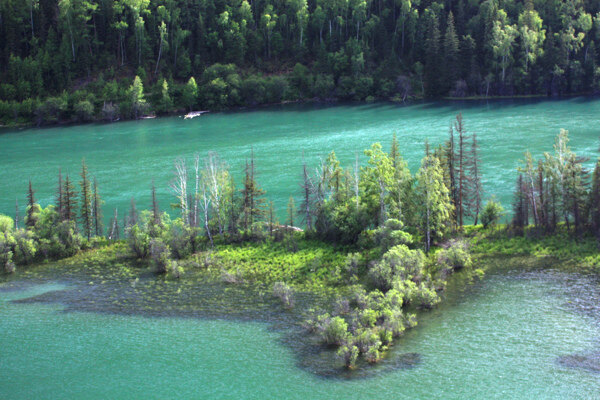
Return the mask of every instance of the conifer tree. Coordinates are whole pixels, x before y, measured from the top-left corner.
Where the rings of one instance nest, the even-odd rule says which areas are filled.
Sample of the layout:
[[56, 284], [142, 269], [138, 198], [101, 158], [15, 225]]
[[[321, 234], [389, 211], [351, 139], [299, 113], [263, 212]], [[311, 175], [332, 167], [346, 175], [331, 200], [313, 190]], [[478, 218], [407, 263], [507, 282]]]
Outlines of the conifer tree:
[[151, 205], [152, 209], [152, 218], [153, 224], [158, 225], [160, 224], [160, 212], [158, 203], [156, 197], [156, 190], [155, 185], [153, 180], [152, 182], [152, 187], [151, 191], [152, 203]]
[[444, 82], [445, 92], [442, 94], [448, 94], [459, 77], [459, 40], [456, 32], [453, 14], [451, 10], [448, 15], [446, 30], [444, 38], [444, 67], [445, 77]]
[[77, 193], [75, 190], [73, 182], [70, 179], [68, 173], [65, 178], [63, 192], [63, 220], [76, 222], [77, 216]]
[[291, 227], [295, 226], [294, 225], [294, 214], [296, 213], [294, 197], [290, 196], [287, 207], [288, 217], [287, 225]]
[[525, 187], [523, 179], [523, 174], [519, 174], [516, 187], [513, 204], [513, 219], [512, 224], [514, 228], [518, 234], [523, 234], [525, 226], [529, 225], [528, 224], [527, 207], [527, 198], [525, 192]]
[[592, 178], [592, 186], [590, 194], [589, 204], [590, 212], [591, 224], [595, 235], [600, 237], [600, 157], [596, 163], [593, 173]]
[[439, 161], [434, 155], [428, 155], [422, 160], [421, 167], [417, 174], [417, 189], [419, 215], [421, 222], [421, 228], [425, 242], [425, 248], [428, 253], [435, 238], [441, 238], [450, 220], [452, 206], [449, 195], [449, 191], [444, 183], [443, 174]]
[[137, 224], [138, 222], [138, 214], [134, 197], [132, 196], [130, 200], [130, 208], [127, 220], [127, 227], [131, 227]]
[[426, 84], [425, 89], [427, 96], [436, 96], [440, 94], [440, 70], [441, 66], [440, 59], [440, 34], [438, 16], [433, 13], [430, 17], [425, 45], [425, 56], [426, 60], [425, 67], [425, 80]]
[[458, 135], [458, 147], [456, 153], [457, 160], [456, 162], [457, 174], [456, 172], [457, 197], [456, 210], [458, 227], [462, 230], [464, 219], [465, 209], [465, 205], [468, 204], [471, 194], [469, 189], [467, 170], [469, 164], [467, 148], [466, 148], [468, 137], [461, 112], [456, 117], [454, 128]]
[[81, 189], [81, 200], [80, 217], [84, 233], [88, 240], [90, 240], [93, 228], [93, 194], [90, 181], [89, 181], [87, 165], [85, 164], [85, 160], [82, 160], [82, 166], [80, 175], [81, 177], [80, 185]]
[[255, 176], [254, 154], [252, 149], [250, 163], [246, 162], [244, 187], [243, 187], [242, 192], [244, 203], [243, 213], [244, 215], [244, 230], [247, 232], [254, 233], [254, 223], [262, 218], [265, 213], [265, 204], [266, 200], [262, 197], [266, 192], [258, 186]]
[[312, 186], [313, 186], [308, 172], [306, 163], [307, 162], [303, 161], [303, 181], [301, 185], [302, 192], [303, 196], [303, 200], [299, 212], [302, 213], [307, 230], [311, 230], [312, 228], [311, 201], [312, 201], [311, 197]]
[[19, 220], [20, 218], [19, 213], [19, 209], [18, 198], [16, 198], [15, 207], [15, 216], [14, 225], [14, 229], [17, 230], [19, 229]]
[[479, 153], [479, 148], [476, 134], [472, 134], [472, 139], [471, 148], [469, 156], [469, 164], [467, 168], [468, 172], [468, 180], [470, 196], [468, 200], [468, 215], [474, 219], [474, 225], [477, 225], [480, 213], [482, 209], [482, 200], [483, 190], [481, 180], [480, 162]]
[[35, 193], [32, 187], [32, 183], [30, 178], [29, 182], [28, 191], [27, 195], [28, 203], [26, 214], [26, 220], [25, 224], [28, 229], [32, 229], [35, 226], [36, 220], [34, 216], [35, 210], [35, 205], [36, 201], [34, 197]]
[[102, 206], [103, 202], [100, 196], [97, 183], [96, 178], [94, 178], [93, 183], [93, 202], [92, 209], [93, 207], [94, 228], [94, 232], [95, 236], [103, 236], [103, 221]]
[[64, 216], [64, 209], [63, 182], [61, 170], [59, 167], [58, 180], [58, 182], [56, 194], [56, 205], [58, 214], [60, 219], [63, 220]]

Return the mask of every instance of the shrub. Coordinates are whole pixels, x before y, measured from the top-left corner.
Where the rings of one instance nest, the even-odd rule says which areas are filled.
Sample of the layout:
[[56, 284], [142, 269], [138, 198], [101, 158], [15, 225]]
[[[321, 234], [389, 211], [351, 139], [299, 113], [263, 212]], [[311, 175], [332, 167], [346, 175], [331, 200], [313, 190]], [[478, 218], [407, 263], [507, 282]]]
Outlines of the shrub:
[[458, 269], [470, 267], [472, 265], [472, 261], [470, 253], [468, 249], [467, 243], [461, 240], [452, 242], [448, 248], [439, 251], [437, 255], [437, 260], [438, 264], [442, 266], [446, 266], [453, 269]]
[[395, 280], [401, 280], [399, 281], [409, 280], [422, 273], [424, 265], [425, 257], [421, 250], [410, 250], [406, 245], [399, 245], [392, 248], [384, 254], [383, 258], [370, 269], [369, 274], [375, 286], [383, 290], [387, 290], [391, 289]]
[[144, 259], [148, 257], [150, 246], [150, 238], [143, 228], [136, 224], [129, 229], [129, 233], [128, 242], [135, 256], [139, 259]]
[[336, 354], [341, 359], [344, 364], [346, 368], [351, 369], [355, 367], [357, 359], [359, 354], [359, 350], [356, 346], [351, 343], [347, 343], [349, 344], [345, 344], [339, 348]]
[[293, 289], [288, 285], [283, 282], [275, 282], [273, 286], [273, 292], [274, 296], [280, 299], [286, 308], [292, 308], [294, 304]]
[[491, 227], [495, 226], [503, 215], [504, 209], [499, 202], [498, 202], [493, 198], [486, 203], [481, 215], [481, 220], [484, 227], [485, 228]]
[[391, 248], [398, 245], [408, 245], [412, 243], [413, 239], [411, 235], [403, 230], [404, 226], [402, 222], [396, 219], [388, 219], [384, 225], [375, 230], [375, 242], [381, 247], [384, 252]]
[[152, 263], [156, 269], [157, 273], [166, 273], [169, 266], [171, 262], [170, 257], [171, 254], [169, 246], [165, 244], [162, 240], [158, 239], [152, 239], [150, 242], [150, 256]]
[[323, 322], [321, 335], [324, 342], [330, 345], [342, 345], [347, 336], [348, 325], [345, 320], [341, 317], [334, 317]]

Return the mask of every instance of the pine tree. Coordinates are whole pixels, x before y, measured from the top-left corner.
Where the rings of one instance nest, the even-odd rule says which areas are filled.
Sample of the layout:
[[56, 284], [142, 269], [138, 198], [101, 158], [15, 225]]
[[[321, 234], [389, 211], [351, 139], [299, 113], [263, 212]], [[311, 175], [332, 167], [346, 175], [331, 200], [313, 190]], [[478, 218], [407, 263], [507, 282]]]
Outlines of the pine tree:
[[594, 232], [596, 236], [600, 237], [600, 157], [596, 163], [593, 173], [592, 178], [592, 186], [590, 194], [589, 203], [591, 223]]
[[418, 206], [421, 223], [421, 227], [425, 243], [425, 248], [427, 253], [431, 247], [434, 238], [441, 238], [447, 225], [450, 221], [452, 206], [449, 195], [449, 191], [444, 183], [443, 172], [441, 168], [439, 160], [433, 155], [428, 155], [422, 160], [421, 167], [417, 174], [417, 186]]
[[153, 180], [152, 185], [151, 193], [152, 201], [152, 218], [153, 224], [158, 225], [160, 224], [160, 212], [158, 203], [156, 197], [156, 190], [155, 185]]
[[82, 160], [81, 179], [80, 183], [81, 191], [81, 200], [80, 217], [83, 229], [83, 232], [86, 236], [88, 240], [90, 240], [93, 228], [93, 210], [92, 206], [93, 198], [93, 194], [90, 182], [88, 176], [88, 170], [84, 160]]
[[481, 180], [480, 162], [479, 153], [479, 148], [476, 134], [472, 134], [472, 139], [471, 148], [469, 156], [468, 175], [468, 180], [470, 196], [468, 203], [468, 213], [474, 220], [474, 225], [477, 225], [480, 213], [482, 209], [482, 200], [483, 190]]
[[16, 198], [15, 209], [15, 216], [14, 225], [14, 229], [17, 230], [19, 229], [19, 220], [20, 218], [19, 213], [19, 209], [18, 198]]
[[459, 40], [456, 33], [453, 13], [450, 11], [448, 15], [446, 30], [444, 38], [444, 80], [443, 85], [446, 90], [441, 94], [448, 94], [459, 77]]
[[93, 183], [93, 204], [92, 209], [93, 207], [94, 227], [94, 232], [95, 236], [103, 236], [103, 221], [102, 206], [103, 202], [99, 194], [96, 178], [94, 178]]
[[512, 225], [519, 235], [524, 233], [524, 228], [528, 225], [527, 204], [527, 197], [525, 191], [525, 186], [522, 174], [519, 174], [516, 187], [513, 204], [513, 218]]
[[294, 214], [296, 213], [294, 197], [290, 196], [288, 203], [287, 209], [288, 213], [288, 226], [293, 227], [294, 225]]
[[254, 233], [254, 223], [262, 218], [265, 213], [265, 204], [266, 200], [262, 197], [266, 192], [258, 186], [255, 176], [254, 154], [252, 149], [250, 163], [246, 162], [244, 187], [242, 191], [244, 202], [244, 207], [243, 211], [244, 215], [244, 228], [246, 232]]
[[427, 33], [427, 38], [425, 44], [425, 57], [426, 61], [425, 66], [425, 87], [426, 95], [429, 96], [434, 97], [440, 94], [440, 70], [441, 66], [440, 47], [440, 34], [438, 16], [434, 14], [430, 18]]
[[61, 221], [64, 219], [64, 206], [63, 185], [63, 181], [62, 176], [61, 169], [59, 169], [58, 178], [58, 182], [56, 194], [56, 205], [58, 214]]
[[301, 205], [301, 210], [298, 211], [303, 215], [307, 230], [311, 230], [312, 228], [311, 201], [312, 201], [311, 197], [312, 183], [310, 177], [308, 173], [307, 166], [305, 161], [303, 161], [303, 182], [301, 186], [302, 190], [303, 197], [303, 201]]
[[456, 163], [457, 171], [456, 181], [457, 189], [457, 200], [456, 207], [458, 228], [462, 230], [465, 211], [465, 205], [468, 204], [471, 194], [469, 191], [467, 169], [469, 165], [469, 161], [467, 158], [467, 153], [466, 146], [468, 138], [463, 120], [462, 113], [459, 113], [456, 117], [454, 128], [458, 134], [458, 148], [456, 154], [457, 159]]
[[27, 195], [28, 203], [26, 214], [26, 219], [25, 223], [27, 228], [31, 229], [35, 226], [36, 220], [34, 213], [36, 208], [35, 207], [36, 201], [34, 195], [36, 194], [32, 188], [32, 183], [30, 178], [29, 183], [28, 191]]
[[77, 193], [72, 182], [67, 174], [65, 178], [63, 192], [63, 203], [64, 207], [63, 214], [63, 220], [76, 222], [77, 216]]
[[271, 200], [269, 203], [269, 212], [268, 210], [269, 218], [269, 234], [272, 238], [274, 232], [275, 222], [275, 213], [274, 204]]
[[136, 206], [134, 197], [132, 196], [130, 200], [130, 208], [129, 213], [127, 219], [126, 227], [129, 228], [137, 224], [138, 222], [138, 214]]

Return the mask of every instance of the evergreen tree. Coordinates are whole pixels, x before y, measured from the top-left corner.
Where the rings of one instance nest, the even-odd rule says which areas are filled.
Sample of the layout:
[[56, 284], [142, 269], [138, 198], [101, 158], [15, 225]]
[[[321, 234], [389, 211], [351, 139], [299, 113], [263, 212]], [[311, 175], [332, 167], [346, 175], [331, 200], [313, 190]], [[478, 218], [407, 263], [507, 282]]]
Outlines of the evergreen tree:
[[449, 195], [449, 191], [444, 183], [443, 174], [439, 161], [434, 155], [428, 155], [422, 161], [421, 166], [417, 174], [417, 189], [419, 218], [421, 222], [421, 228], [425, 243], [426, 253], [430, 250], [433, 240], [443, 237], [445, 229], [450, 220], [452, 206]]
[[600, 159], [598, 159], [595, 166], [592, 177], [592, 186], [590, 194], [589, 203], [591, 223], [594, 233], [600, 238]]
[[460, 74], [459, 65], [459, 40], [456, 32], [453, 14], [451, 10], [448, 15], [446, 30], [444, 38], [444, 83], [445, 91], [441, 94], [448, 94], [458, 79]]
[[77, 218], [77, 194], [75, 190], [73, 182], [70, 179], [68, 173], [65, 178], [63, 192], [63, 220], [69, 221], [76, 222]]
[[513, 204], [513, 218], [512, 225], [519, 235], [524, 233], [524, 228], [528, 225], [529, 221], [527, 210], [528, 206], [527, 205], [527, 196], [525, 190], [525, 185], [523, 177], [523, 174], [519, 174], [517, 182]]
[[97, 183], [96, 178], [94, 178], [93, 185], [93, 202], [92, 209], [93, 207], [94, 227], [94, 232], [95, 236], [103, 236], [103, 221], [102, 206], [103, 202], [100, 196]]
[[437, 15], [433, 14], [430, 18], [427, 33], [427, 38], [425, 44], [425, 56], [426, 60], [425, 67], [425, 92], [427, 96], [434, 97], [440, 95], [440, 79], [441, 67], [440, 36], [439, 23]]
[[94, 221], [93, 216], [93, 194], [90, 182], [88, 176], [88, 170], [84, 160], [82, 160], [81, 179], [80, 183], [81, 193], [81, 200], [80, 217], [84, 234], [89, 241], [92, 234]]
[[244, 227], [245, 233], [254, 233], [254, 223], [260, 220], [265, 215], [265, 204], [266, 200], [262, 197], [265, 193], [265, 191], [259, 187], [255, 177], [255, 171], [254, 154], [252, 149], [250, 163], [246, 162], [244, 186], [242, 190], [243, 199], [244, 199], [243, 215]]
[[294, 197], [290, 196], [287, 207], [288, 217], [287, 225], [291, 227], [295, 226], [294, 225], [294, 216], [296, 212]]
[[35, 227], [36, 221], [35, 213], [36, 209], [35, 204], [36, 206], [36, 201], [34, 195], [36, 194], [32, 188], [32, 183], [30, 178], [28, 187], [27, 198], [28, 202], [26, 214], [26, 219], [25, 224], [28, 229], [32, 229]]
[[14, 227], [15, 231], [19, 229], [19, 218], [20, 220], [19, 212], [19, 208], [18, 199], [17, 197], [15, 204], [15, 214]]
[[474, 225], [477, 225], [480, 213], [482, 209], [482, 200], [483, 190], [481, 180], [480, 162], [479, 153], [479, 148], [476, 134], [473, 133], [470, 153], [468, 157], [469, 159], [469, 163], [467, 167], [468, 175], [468, 181], [470, 197], [469, 198], [467, 207], [468, 215], [474, 219]]
[[64, 218], [64, 206], [63, 185], [63, 181], [62, 176], [61, 169], [59, 169], [58, 178], [58, 182], [56, 194], [56, 205], [58, 214], [60, 219], [63, 220]]

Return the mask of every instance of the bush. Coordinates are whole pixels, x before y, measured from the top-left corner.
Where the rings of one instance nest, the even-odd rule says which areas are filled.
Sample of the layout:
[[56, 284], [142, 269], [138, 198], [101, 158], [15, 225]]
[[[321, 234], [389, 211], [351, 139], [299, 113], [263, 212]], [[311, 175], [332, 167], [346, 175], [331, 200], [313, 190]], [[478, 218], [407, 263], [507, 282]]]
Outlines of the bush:
[[286, 308], [292, 308], [294, 304], [293, 292], [292, 288], [283, 282], [276, 282], [273, 286], [273, 292], [274, 296], [280, 299]]
[[158, 239], [152, 239], [150, 242], [150, 256], [152, 263], [156, 269], [157, 273], [166, 273], [167, 269], [170, 265], [170, 256], [171, 254], [169, 246], [165, 244], [162, 240]]
[[139, 259], [143, 259], [147, 258], [149, 253], [150, 247], [150, 238], [147, 232], [138, 224], [134, 224], [129, 230], [128, 242], [135, 256]]
[[333, 345], [342, 345], [348, 334], [348, 325], [345, 320], [341, 317], [334, 317], [323, 322], [321, 336], [323, 340], [326, 344]]
[[386, 251], [391, 248], [398, 245], [408, 245], [412, 243], [413, 239], [411, 235], [403, 230], [404, 226], [402, 222], [396, 219], [388, 219], [383, 225], [375, 230], [375, 241], [382, 249], [382, 251]]
[[396, 280], [403, 281], [412, 279], [422, 273], [424, 266], [425, 256], [421, 250], [410, 250], [406, 245], [398, 245], [386, 252], [381, 260], [373, 266], [369, 272], [371, 279], [375, 286], [383, 290], [390, 290]]
[[82, 100], [75, 104], [74, 109], [75, 115], [78, 121], [86, 122], [92, 120], [94, 116], [94, 107], [90, 101], [86, 100]]
[[356, 363], [359, 353], [359, 349], [351, 343], [347, 343], [349, 344], [345, 344], [339, 348], [336, 354], [341, 359], [344, 364], [346, 368], [351, 369], [355, 367]]
[[455, 270], [469, 267], [472, 265], [472, 261], [470, 253], [468, 249], [468, 244], [464, 241], [453, 241], [448, 248], [439, 251], [437, 255], [437, 260], [438, 264]]
[[484, 228], [492, 227], [496, 225], [501, 217], [503, 216], [504, 210], [500, 203], [499, 203], [492, 197], [486, 204], [481, 215], [481, 220]]

